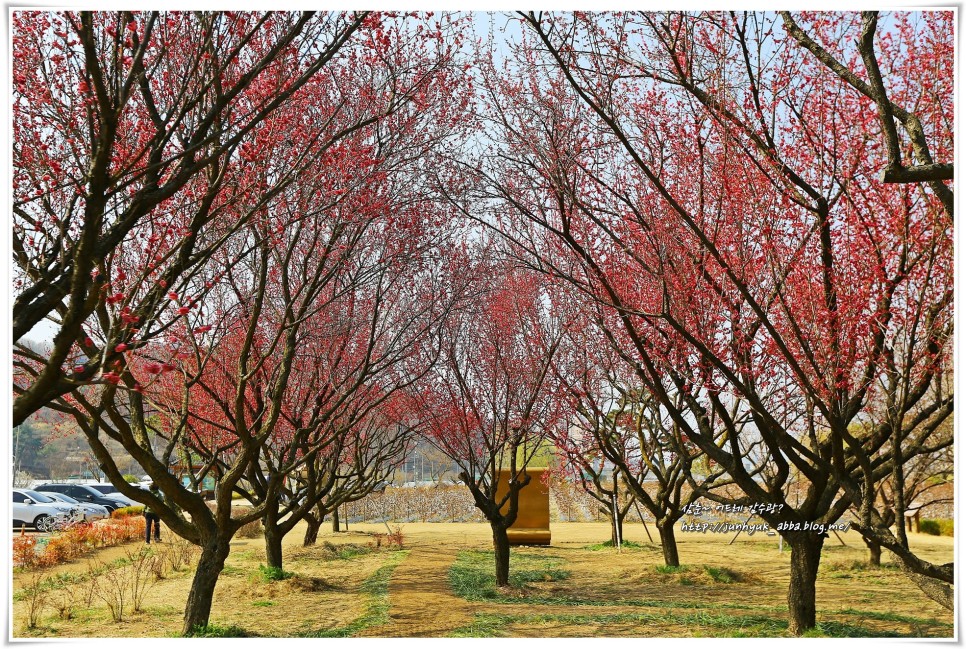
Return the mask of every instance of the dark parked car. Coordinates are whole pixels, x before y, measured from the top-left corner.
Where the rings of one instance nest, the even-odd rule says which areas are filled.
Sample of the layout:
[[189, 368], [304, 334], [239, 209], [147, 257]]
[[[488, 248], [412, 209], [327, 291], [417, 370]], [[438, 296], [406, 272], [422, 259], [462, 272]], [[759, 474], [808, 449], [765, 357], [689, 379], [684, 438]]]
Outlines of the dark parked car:
[[128, 506], [140, 506], [144, 504], [121, 493], [113, 484], [107, 483], [97, 483], [86, 485], [100, 492], [107, 497], [112, 498], [126, 502]]
[[87, 485], [75, 484], [52, 483], [50, 484], [45, 484], [35, 487], [35, 491], [53, 492], [65, 494], [83, 503], [90, 503], [103, 506], [111, 512], [117, 509], [128, 506], [127, 502], [106, 495]]

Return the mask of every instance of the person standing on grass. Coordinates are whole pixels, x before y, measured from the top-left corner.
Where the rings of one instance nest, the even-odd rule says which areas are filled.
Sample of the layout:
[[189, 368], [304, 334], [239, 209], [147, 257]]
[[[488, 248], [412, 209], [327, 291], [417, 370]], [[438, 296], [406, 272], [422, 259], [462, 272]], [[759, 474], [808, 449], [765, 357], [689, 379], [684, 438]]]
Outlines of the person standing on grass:
[[[153, 521], [154, 532], [153, 534], [155, 542], [161, 542], [160, 533], [160, 519], [159, 515], [151, 510], [149, 505], [145, 504], [143, 512], [145, 520], [145, 540], [146, 544], [151, 544], [152, 528]], [[149, 487], [150, 492], [159, 498], [163, 498], [156, 484], [152, 482]]]

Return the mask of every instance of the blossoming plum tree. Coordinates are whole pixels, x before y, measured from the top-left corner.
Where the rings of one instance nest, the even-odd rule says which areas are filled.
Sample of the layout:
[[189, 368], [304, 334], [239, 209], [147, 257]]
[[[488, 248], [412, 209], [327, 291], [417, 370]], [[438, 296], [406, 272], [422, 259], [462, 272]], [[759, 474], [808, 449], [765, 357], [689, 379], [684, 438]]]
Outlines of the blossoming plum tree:
[[[558, 314], [553, 311], [536, 274], [495, 257], [494, 248], [483, 240], [476, 251], [483, 254], [461, 264], [473, 281], [447, 322], [440, 361], [435, 364], [414, 394], [426, 438], [459, 466], [461, 480], [472, 494], [475, 503], [492, 528], [497, 586], [509, 584], [509, 549], [508, 528], [515, 522], [519, 509], [519, 492], [532, 481], [526, 466], [568, 422], [568, 403], [550, 365], [562, 341], [563, 327]], [[497, 484], [501, 470], [508, 472], [509, 482], [505, 491]]]
[[[341, 110], [321, 116], [313, 109], [311, 96], [332, 87], [346, 68], [322, 74], [362, 25], [373, 26], [379, 17], [365, 13], [287, 14], [165, 12], [62, 12], [20, 11], [13, 18], [14, 134], [13, 254], [16, 268], [13, 316], [16, 368], [14, 422], [19, 423], [45, 404], [85, 383], [115, 381], [119, 356], [170, 323], [169, 293], [199, 274], [198, 267], [232, 231], [258, 210], [258, 202], [286, 185], [324, 149], [378, 116], [369, 113], [357, 121], [341, 119]], [[266, 146], [283, 133], [295, 134], [301, 127], [302, 146], [275, 149], [277, 166], [263, 176], [260, 199], [253, 199], [250, 166], [266, 161]], [[38, 354], [20, 341], [44, 319], [56, 328], [50, 348]]]
[[[279, 47], [285, 54], [265, 61], [266, 77], [253, 73], [253, 98], [236, 91], [219, 110], [211, 109], [234, 80], [236, 60], [251, 58], [247, 47], [275, 49], [276, 30], [292, 21], [311, 25], [310, 15], [212, 14], [212, 29], [200, 29], [202, 42], [164, 51], [172, 57], [196, 57], [205, 71], [224, 55], [227, 62], [198, 90], [172, 71], [165, 80], [181, 91], [173, 95], [216, 122], [218, 135], [177, 156], [188, 161], [204, 154], [210, 163], [190, 179], [196, 191], [171, 192], [164, 214], [189, 220], [175, 228], [166, 220], [137, 221], [121, 244], [107, 251], [100, 273], [111, 280], [113, 293], [97, 303], [85, 327], [98, 330], [70, 349], [78, 365], [53, 406], [74, 414], [109, 479], [122, 490], [146, 499], [173, 531], [201, 546], [202, 552], [185, 612], [184, 633], [207, 625], [214, 587], [237, 528], [266, 514], [266, 500], [239, 516], [231, 511], [231, 495], [243, 479], [257, 479], [271, 457], [293, 470], [312, 454], [292, 439], [323, 447], [321, 440], [305, 438], [339, 413], [337, 402], [310, 413], [303, 437], [291, 407], [311, 386], [298, 372], [309, 370], [306, 349], [354, 308], [364, 335], [351, 339], [351, 362], [369, 359], [355, 375], [317, 376], [316, 390], [329, 378], [375, 389], [380, 371], [419, 328], [414, 325], [400, 333], [397, 321], [371, 315], [408, 309], [412, 322], [423, 322], [418, 313], [440, 314], [431, 282], [408, 281], [418, 272], [431, 276], [431, 245], [446, 228], [446, 211], [434, 210], [416, 172], [433, 161], [432, 152], [462, 125], [470, 94], [459, 90], [464, 81], [458, 25], [444, 16], [433, 31], [406, 16], [364, 15], [331, 52], [323, 51], [324, 31], [303, 42]], [[124, 482], [101, 436], [120, 442], [166, 494], [165, 501], [133, 492]], [[169, 464], [178, 457], [218, 477], [217, 496], [213, 508], [169, 473]], [[99, 42], [111, 43], [115, 30], [107, 17], [83, 15], [76, 21]], [[52, 365], [40, 356], [23, 362], [24, 373], [36, 379]], [[198, 117], [179, 115], [154, 107], [183, 128], [195, 128]], [[155, 133], [151, 106], [129, 119]], [[270, 476], [265, 494], [273, 500], [282, 477]], [[332, 29], [348, 18], [339, 14], [318, 19]], [[209, 230], [192, 231], [191, 220], [197, 213]], [[176, 149], [191, 143], [176, 133], [169, 137]], [[242, 132], [233, 134], [229, 122], [245, 119]], [[191, 245], [165, 246], [169, 236]], [[290, 455], [271, 455], [288, 442]], [[339, 385], [339, 400], [355, 393]]]
[[[897, 554], [905, 567], [935, 582], [951, 603], [952, 566], [926, 562], [885, 524], [875, 506], [875, 484], [910, 460], [952, 412], [952, 396], [943, 383], [952, 329], [951, 222], [937, 188], [881, 182], [882, 122], [878, 105], [817, 58], [806, 56], [775, 15], [729, 13], [520, 14], [529, 33], [514, 53], [513, 76], [491, 73], [492, 118], [502, 129], [500, 153], [479, 169], [517, 219], [505, 218], [507, 234], [527, 246], [545, 268], [571, 281], [590, 300], [606, 308], [618, 350], [683, 433], [742, 488], [738, 504], [771, 503], [777, 510], [763, 517], [782, 532], [792, 551], [788, 602], [791, 630], [799, 634], [815, 625], [815, 579], [824, 535], [808, 528], [833, 523], [853, 505], [861, 512], [854, 526]], [[880, 60], [896, 73], [888, 79], [887, 95], [900, 104], [914, 105], [932, 151], [948, 151], [951, 134], [950, 76], [945, 72], [925, 86], [911, 68], [925, 59], [939, 71], [949, 71], [950, 14], [893, 15], [899, 28], [880, 38]], [[857, 14], [820, 15], [812, 27], [825, 31], [822, 42], [851, 43], [832, 34], [859, 34], [864, 28]], [[848, 424], [867, 417], [881, 403], [891, 416], [861, 439], [851, 434]], [[808, 491], [801, 503], [788, 502], [786, 486], [793, 467], [807, 479]], [[759, 450], [756, 463], [745, 462], [752, 448]]]

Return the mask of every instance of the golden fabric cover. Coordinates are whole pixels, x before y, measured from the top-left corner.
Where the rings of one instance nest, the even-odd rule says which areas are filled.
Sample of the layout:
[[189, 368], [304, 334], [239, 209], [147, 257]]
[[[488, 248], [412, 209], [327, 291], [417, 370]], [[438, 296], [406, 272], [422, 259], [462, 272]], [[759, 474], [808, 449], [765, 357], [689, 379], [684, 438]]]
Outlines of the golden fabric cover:
[[[520, 491], [518, 513], [515, 521], [508, 530], [508, 537], [511, 545], [550, 545], [551, 537], [549, 526], [550, 521], [549, 500], [549, 489], [543, 480], [544, 469], [531, 469], [526, 470], [531, 477], [530, 483]], [[510, 476], [510, 471], [500, 469], [498, 478], [497, 497], [501, 498], [507, 493]], [[504, 513], [509, 504], [503, 507]]]

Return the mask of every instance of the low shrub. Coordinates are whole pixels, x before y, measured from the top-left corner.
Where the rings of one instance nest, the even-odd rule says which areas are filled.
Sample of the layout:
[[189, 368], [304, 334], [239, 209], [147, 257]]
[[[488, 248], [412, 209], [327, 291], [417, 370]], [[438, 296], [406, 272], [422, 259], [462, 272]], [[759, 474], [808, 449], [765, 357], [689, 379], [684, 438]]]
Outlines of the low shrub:
[[97, 547], [101, 541], [101, 536], [98, 531], [97, 526], [89, 523], [81, 523], [70, 528], [64, 531], [62, 536], [71, 539], [72, 542], [78, 545], [90, 547]]
[[49, 597], [49, 590], [42, 587], [42, 582], [46, 580], [46, 572], [42, 570], [38, 570], [32, 575], [27, 582], [24, 591], [27, 613], [26, 625], [29, 630], [37, 627], [41, 617], [48, 603]]
[[62, 535], [51, 537], [45, 547], [43, 552], [40, 556], [39, 561], [40, 565], [47, 567], [56, 565], [70, 560], [79, 555], [80, 549], [76, 547], [72, 540]]
[[248, 539], [261, 537], [263, 533], [263, 525], [261, 520], [255, 520], [241, 526], [235, 535], [240, 538], [244, 538]]
[[149, 564], [149, 568], [153, 574], [156, 580], [160, 581], [166, 578], [167, 574], [167, 568], [169, 564], [169, 556], [171, 552], [170, 546], [154, 556]]
[[126, 556], [129, 562], [130, 569], [128, 582], [130, 587], [130, 599], [133, 612], [140, 612], [143, 608], [143, 603], [149, 589], [157, 580], [158, 569], [155, 564], [163, 565], [164, 559], [158, 553], [154, 552], [148, 546], [144, 546], [135, 551], [126, 550]]
[[124, 507], [114, 510], [111, 514], [111, 518], [116, 519], [120, 519], [135, 516], [142, 516], [143, 514], [144, 506], [130, 506], [128, 507]]
[[390, 533], [386, 535], [389, 545], [395, 546], [401, 550], [404, 546], [404, 536], [401, 525], [394, 525], [390, 527]]
[[[263, 525], [260, 519], [245, 524], [240, 527], [236, 533], [236, 538], [257, 538], [263, 535]], [[250, 513], [252, 509], [249, 507], [232, 505], [231, 510], [231, 518], [238, 519]], [[209, 501], [204, 504], [214, 513], [218, 506], [216, 502]]]
[[36, 550], [36, 546], [37, 542], [36, 537], [23, 535], [13, 537], [13, 563], [15, 567], [32, 568], [38, 564], [38, 556]]
[[96, 595], [108, 608], [114, 623], [123, 621], [124, 608], [128, 600], [130, 590], [131, 572], [126, 566], [115, 564], [108, 564], [101, 573], [97, 584]]
[[61, 532], [51, 535], [41, 553], [36, 550], [37, 539], [33, 536], [16, 536], [13, 540], [13, 565], [27, 569], [52, 566], [84, 556], [98, 547], [111, 547], [143, 538], [144, 532], [144, 520], [140, 517], [130, 516], [117, 519], [111, 519], [94, 524], [79, 524]]
[[194, 544], [180, 537], [176, 537], [174, 541], [167, 547], [167, 559], [172, 570], [177, 572], [191, 564], [198, 549]]
[[75, 610], [78, 605], [80, 586], [69, 582], [63, 582], [56, 590], [52, 591], [54, 608], [56, 609], [60, 618], [65, 621], [73, 618]]
[[344, 504], [348, 514], [341, 515], [343, 522], [381, 522], [386, 521], [419, 522], [483, 522], [482, 515], [474, 505], [471, 494], [465, 487], [441, 485], [424, 487], [389, 487], [383, 491], [371, 493], [360, 500]]
[[100, 564], [96, 564], [88, 560], [86, 575], [86, 580], [82, 591], [83, 601], [86, 607], [91, 608], [98, 589], [98, 584], [101, 571]]
[[919, 529], [921, 533], [939, 536], [954, 536], [954, 521], [951, 519], [921, 519]]
[[373, 533], [372, 536], [374, 543], [370, 543], [369, 547], [374, 550], [381, 549], [385, 540], [387, 548], [392, 548], [403, 549], [405, 537], [403, 533], [401, 525], [396, 525], [390, 526], [386, 522], [386, 526], [389, 531], [388, 533]]

